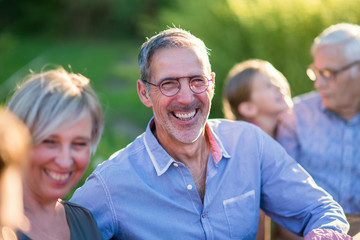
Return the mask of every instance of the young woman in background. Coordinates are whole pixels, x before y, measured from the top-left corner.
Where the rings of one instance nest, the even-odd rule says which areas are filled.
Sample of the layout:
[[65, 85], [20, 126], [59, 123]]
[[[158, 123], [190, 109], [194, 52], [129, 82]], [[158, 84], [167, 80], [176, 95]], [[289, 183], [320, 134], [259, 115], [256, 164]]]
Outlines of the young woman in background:
[[[260, 127], [267, 133], [274, 138], [276, 135], [276, 130], [282, 115], [290, 112], [293, 105], [291, 98], [290, 88], [287, 80], [272, 64], [267, 61], [257, 59], [253, 59], [236, 64], [229, 72], [225, 84], [223, 96], [225, 118], [236, 120], [241, 120], [250, 122]], [[259, 226], [256, 240], [270, 240], [270, 232], [271, 226], [269, 217], [265, 216], [264, 212], [260, 209], [259, 222]], [[290, 240], [303, 239], [279, 226], [276, 226], [272, 239], [277, 239], [277, 236], [281, 236], [285, 240]]]

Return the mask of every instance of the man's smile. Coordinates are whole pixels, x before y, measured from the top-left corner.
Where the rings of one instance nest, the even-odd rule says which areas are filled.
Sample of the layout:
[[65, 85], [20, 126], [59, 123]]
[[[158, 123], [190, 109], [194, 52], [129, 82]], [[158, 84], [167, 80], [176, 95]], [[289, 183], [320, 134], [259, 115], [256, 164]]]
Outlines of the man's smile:
[[193, 112], [183, 113], [177, 112], [173, 112], [173, 114], [177, 119], [185, 121], [190, 120], [195, 116], [197, 111], [195, 110], [191, 111]]

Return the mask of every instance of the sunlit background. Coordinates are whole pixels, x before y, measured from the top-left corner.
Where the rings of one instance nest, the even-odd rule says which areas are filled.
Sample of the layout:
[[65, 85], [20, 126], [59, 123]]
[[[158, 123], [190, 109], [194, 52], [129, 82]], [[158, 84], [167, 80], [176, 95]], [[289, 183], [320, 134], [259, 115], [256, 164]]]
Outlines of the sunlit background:
[[145, 130], [146, 125], [152, 115], [151, 110], [142, 105], [136, 94], [136, 81], [139, 77], [137, 62], [137, 56], [140, 46], [145, 39], [170, 26], [181, 27], [200, 37], [211, 50], [210, 58], [213, 70], [216, 74], [216, 92], [211, 113], [212, 118], [223, 117], [221, 98], [224, 78], [231, 67], [237, 62], [251, 58], [259, 58], [270, 61], [275, 67], [283, 73], [290, 83], [293, 96], [313, 90], [313, 83], [306, 78], [305, 69], [311, 62], [310, 47], [314, 38], [325, 28], [332, 24], [343, 22], [360, 23], [360, 0], [195, 0], [191, 1], [177, 0], [18, 0], [0, 0], [0, 103], [4, 105], [15, 87], [31, 70], [37, 72], [53, 67], [62, 66], [71, 71], [82, 74], [89, 78], [101, 101], [105, 112], [105, 130], [102, 140], [85, 177], [100, 163], [106, 159], [115, 151], [124, 147]]

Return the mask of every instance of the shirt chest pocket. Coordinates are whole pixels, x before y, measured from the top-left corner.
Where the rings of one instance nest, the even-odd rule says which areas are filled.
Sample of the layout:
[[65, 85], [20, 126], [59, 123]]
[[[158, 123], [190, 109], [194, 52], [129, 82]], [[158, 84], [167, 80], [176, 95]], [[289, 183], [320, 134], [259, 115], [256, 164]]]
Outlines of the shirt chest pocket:
[[227, 221], [230, 231], [230, 235], [232, 239], [254, 239], [257, 231], [258, 219], [259, 210], [256, 210], [255, 203], [255, 190], [250, 191], [240, 195], [223, 201], [223, 204]]

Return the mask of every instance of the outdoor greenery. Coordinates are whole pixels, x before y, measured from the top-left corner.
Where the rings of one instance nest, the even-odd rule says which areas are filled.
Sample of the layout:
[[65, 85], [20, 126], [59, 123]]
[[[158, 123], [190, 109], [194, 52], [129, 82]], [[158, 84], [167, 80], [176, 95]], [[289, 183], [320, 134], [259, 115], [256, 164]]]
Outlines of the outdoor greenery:
[[[136, 93], [136, 81], [139, 76], [137, 62], [137, 54], [140, 42], [136, 40], [121, 40], [117, 41], [109, 40], [103, 42], [83, 41], [58, 41], [46, 39], [23, 38], [3, 34], [0, 38], [0, 50], [1, 54], [0, 63], [1, 68], [0, 79], [6, 79], [0, 85], [0, 102], [5, 103], [12, 93], [14, 89], [31, 70], [36, 73], [47, 69], [61, 66], [70, 71], [82, 74], [90, 79], [91, 83], [98, 95], [104, 109], [105, 121], [105, 127], [103, 137], [89, 167], [85, 176], [89, 175], [97, 165], [108, 158], [113, 152], [125, 146], [145, 130], [147, 122], [152, 117], [151, 110], [142, 105]], [[82, 185], [84, 179], [78, 184]]]
[[23, 35], [37, 36], [58, 37], [62, 38], [71, 36], [80, 37], [90, 37], [99, 39], [111, 37], [132, 37], [138, 35], [138, 23], [149, 17], [155, 17], [159, 8], [171, 6], [172, 0], [67, 0], [0, 0], [0, 31], [9, 31]]
[[360, 23], [360, 15], [359, 0], [344, 1], [340, 0], [293, 0], [289, 1], [279, 0], [204, 0], [190, 1], [174, 0], [174, 7], [162, 9], [157, 19], [141, 23], [146, 36], [172, 25], [184, 28], [202, 39], [211, 50], [211, 61], [213, 70], [216, 74], [217, 87], [211, 115], [213, 117], [222, 117], [222, 94], [223, 82], [228, 72], [234, 63], [252, 58], [258, 58], [267, 60], [283, 73], [290, 83], [293, 96], [313, 90], [313, 82], [309, 81], [305, 73], [305, 69], [312, 61], [310, 47], [315, 37], [328, 26], [341, 22]]
[[103, 105], [105, 116], [105, 130], [102, 140], [85, 177], [100, 163], [106, 159], [115, 151], [124, 147], [145, 130], [146, 124], [152, 115], [151, 110], [142, 105], [136, 93], [136, 81], [139, 77], [137, 62], [137, 56], [141, 43], [148, 37], [168, 27], [173, 26], [184, 28], [203, 40], [211, 51], [210, 59], [213, 70], [216, 74], [216, 92], [210, 117], [223, 117], [222, 108], [222, 94], [223, 82], [230, 68], [237, 62], [251, 58], [260, 58], [269, 61], [286, 76], [290, 83], [293, 96], [313, 90], [313, 83], [306, 78], [305, 71], [307, 65], [311, 63], [310, 47], [314, 38], [325, 28], [332, 24], [340, 22], [360, 23], [360, 0], [293, 0], [289, 1], [279, 0], [198, 0], [194, 1], [172, 0], [83, 0], [76, 1], [66, 0], [0, 0], [0, 103], [5, 104], [15, 86], [32, 70], [38, 72], [53, 66], [62, 66], [71, 71], [82, 74], [89, 78]]

